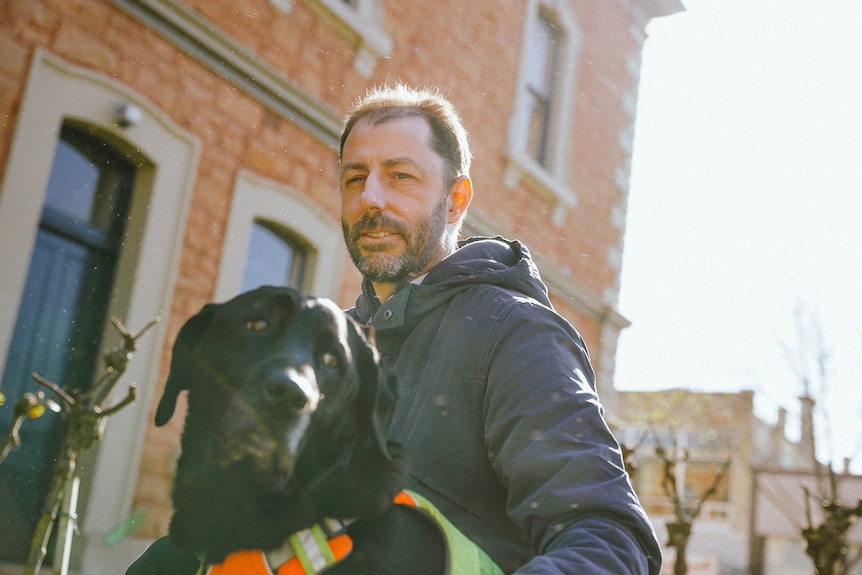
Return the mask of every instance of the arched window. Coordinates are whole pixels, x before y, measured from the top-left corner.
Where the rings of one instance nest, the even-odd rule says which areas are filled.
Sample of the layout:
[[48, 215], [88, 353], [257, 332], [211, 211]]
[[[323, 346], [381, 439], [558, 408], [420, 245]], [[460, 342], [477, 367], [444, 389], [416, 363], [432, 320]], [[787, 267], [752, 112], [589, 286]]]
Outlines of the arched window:
[[263, 285], [271, 285], [286, 286], [298, 289], [303, 287], [306, 264], [306, 250], [301, 239], [296, 237], [283, 227], [273, 222], [256, 218], [251, 230], [242, 279], [242, 291], [247, 291]]
[[213, 297], [214, 301], [225, 301], [240, 293], [261, 285], [286, 285], [308, 294], [336, 299], [340, 294], [340, 276], [344, 249], [341, 230], [338, 220], [303, 194], [279, 182], [267, 179], [246, 170], [241, 170], [237, 178], [227, 225], [221, 263]]

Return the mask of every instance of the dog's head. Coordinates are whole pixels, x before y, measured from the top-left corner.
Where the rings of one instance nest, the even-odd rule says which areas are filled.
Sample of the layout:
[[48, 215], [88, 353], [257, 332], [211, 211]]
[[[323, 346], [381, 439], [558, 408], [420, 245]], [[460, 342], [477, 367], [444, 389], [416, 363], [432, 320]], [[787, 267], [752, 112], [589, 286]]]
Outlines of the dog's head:
[[[270, 521], [285, 522], [274, 514], [299, 513], [298, 507], [325, 507], [334, 485], [331, 478], [348, 476], [357, 458], [379, 462], [391, 460], [385, 435], [397, 400], [394, 376], [380, 365], [379, 357], [368, 335], [330, 300], [303, 296], [286, 288], [264, 287], [241, 295], [223, 304], [208, 304], [182, 327], [174, 345], [169, 377], [155, 416], [156, 425], [163, 425], [172, 417], [180, 391], [189, 390], [189, 405], [174, 490], [175, 515], [170, 531], [201, 532], [212, 527], [210, 523], [241, 522], [243, 512], [264, 531], [282, 531]], [[266, 546], [257, 540], [227, 543], [227, 547], [241, 545]], [[250, 526], [236, 526], [244, 537], [250, 536]], [[325, 484], [317, 498], [313, 492]]]

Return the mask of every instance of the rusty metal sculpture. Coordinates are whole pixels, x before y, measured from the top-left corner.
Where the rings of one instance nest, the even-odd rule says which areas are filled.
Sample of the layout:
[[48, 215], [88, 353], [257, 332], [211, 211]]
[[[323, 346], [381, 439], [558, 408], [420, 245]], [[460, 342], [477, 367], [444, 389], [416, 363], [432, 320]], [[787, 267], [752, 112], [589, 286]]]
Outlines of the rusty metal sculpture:
[[[55, 524], [60, 516], [63, 502], [77, 483], [76, 467], [79, 454], [97, 445], [103, 435], [107, 418], [136, 400], [137, 394], [136, 386], [131, 383], [125, 397], [116, 404], [109, 406], [117, 383], [125, 371], [137, 347], [138, 340], [159, 318], [152, 319], [137, 335], [129, 330], [115, 317], [113, 323], [122, 337], [122, 345], [111, 349], [104, 357], [104, 373], [88, 391], [69, 393], [58, 385], [35, 373], [31, 375], [36, 382], [54, 395], [61, 404], [59, 405], [42, 390], [24, 393], [14, 407], [13, 418], [0, 446], [0, 463], [14, 449], [20, 445], [19, 429], [26, 419], [41, 416], [47, 408], [53, 411], [64, 411], [64, 437], [53, 468], [52, 476], [43, 511], [35, 530], [24, 573], [30, 575], [38, 573], [47, 554], [49, 541]], [[75, 512], [74, 502], [66, 512], [70, 526], [74, 526]], [[65, 548], [70, 548], [71, 530], [66, 533]], [[64, 572], [69, 558], [63, 556]]]

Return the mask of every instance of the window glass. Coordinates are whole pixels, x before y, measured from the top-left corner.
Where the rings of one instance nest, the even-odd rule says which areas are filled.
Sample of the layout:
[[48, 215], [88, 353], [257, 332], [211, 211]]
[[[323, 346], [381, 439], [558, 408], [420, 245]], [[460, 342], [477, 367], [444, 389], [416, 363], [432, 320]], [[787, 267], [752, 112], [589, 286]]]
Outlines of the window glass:
[[46, 205], [81, 223], [89, 222], [95, 199], [99, 175], [99, 170], [85, 155], [70, 143], [64, 140], [60, 140], [57, 145], [45, 198]]
[[547, 166], [550, 132], [551, 110], [553, 95], [557, 45], [560, 37], [555, 26], [546, 16], [540, 14], [531, 36], [530, 53], [530, 65], [527, 70], [527, 102], [528, 110], [527, 119], [528, 123], [526, 149], [527, 153], [541, 165]]
[[289, 286], [299, 289], [303, 279], [305, 252], [300, 243], [282, 228], [270, 222], [256, 219], [252, 229], [245, 262], [241, 287], [243, 292], [265, 285]]
[[91, 226], [106, 233], [116, 232], [117, 223], [123, 219], [118, 216], [125, 211], [128, 181], [127, 172], [130, 168], [128, 160], [111, 148], [106, 142], [91, 135], [86, 130], [67, 123], [61, 131], [61, 137], [55, 149], [50, 176], [45, 195], [45, 210], [80, 225]]

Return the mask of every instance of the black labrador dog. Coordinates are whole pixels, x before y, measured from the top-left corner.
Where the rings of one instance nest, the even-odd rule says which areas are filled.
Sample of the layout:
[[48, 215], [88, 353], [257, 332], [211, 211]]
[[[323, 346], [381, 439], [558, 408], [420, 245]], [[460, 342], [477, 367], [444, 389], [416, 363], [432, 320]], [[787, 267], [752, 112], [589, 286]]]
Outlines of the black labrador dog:
[[417, 509], [391, 502], [404, 485], [407, 465], [395, 446], [387, 443], [386, 434], [398, 395], [394, 375], [382, 366], [370, 337], [330, 300], [304, 296], [288, 288], [262, 287], [221, 304], [208, 304], [182, 327], [174, 345], [169, 377], [155, 416], [156, 425], [162, 426], [172, 417], [179, 392], [188, 390], [188, 410], [172, 496], [175, 511], [168, 530], [171, 543], [177, 548], [217, 564], [233, 551], [250, 548], [269, 550], [280, 548], [289, 535], [328, 518], [353, 519], [346, 529], [354, 548], [345, 559], [327, 570], [326, 574], [444, 574], [446, 550], [440, 530]]

